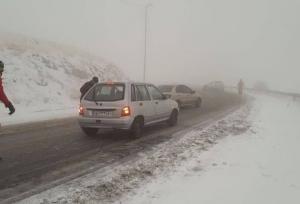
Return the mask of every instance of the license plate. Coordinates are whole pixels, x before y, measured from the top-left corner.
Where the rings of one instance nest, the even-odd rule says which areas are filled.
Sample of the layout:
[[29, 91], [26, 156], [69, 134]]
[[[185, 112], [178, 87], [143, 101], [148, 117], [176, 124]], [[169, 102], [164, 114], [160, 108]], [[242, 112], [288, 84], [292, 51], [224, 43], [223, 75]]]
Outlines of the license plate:
[[110, 111], [93, 111], [93, 116], [96, 117], [112, 117], [112, 112]]

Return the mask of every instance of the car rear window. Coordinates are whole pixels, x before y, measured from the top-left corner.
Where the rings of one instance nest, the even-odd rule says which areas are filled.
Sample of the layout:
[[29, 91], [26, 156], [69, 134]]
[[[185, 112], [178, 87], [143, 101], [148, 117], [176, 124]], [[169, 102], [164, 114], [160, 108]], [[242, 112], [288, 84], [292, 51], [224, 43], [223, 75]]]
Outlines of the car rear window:
[[93, 88], [91, 89], [85, 98], [85, 100], [92, 101], [115, 101], [124, 100], [125, 86], [124, 84], [98, 84]]
[[163, 85], [158, 87], [161, 92], [171, 92], [173, 88], [173, 86], [167, 85]]

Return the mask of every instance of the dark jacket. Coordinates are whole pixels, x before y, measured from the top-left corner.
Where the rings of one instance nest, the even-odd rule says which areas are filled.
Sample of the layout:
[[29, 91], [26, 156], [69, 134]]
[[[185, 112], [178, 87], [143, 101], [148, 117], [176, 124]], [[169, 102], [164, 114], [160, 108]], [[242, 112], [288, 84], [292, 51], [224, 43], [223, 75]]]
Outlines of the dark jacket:
[[82, 99], [85, 94], [91, 89], [89, 88], [92, 88], [95, 83], [92, 79], [91, 81], [86, 82], [80, 89], [81, 95], [80, 99]]

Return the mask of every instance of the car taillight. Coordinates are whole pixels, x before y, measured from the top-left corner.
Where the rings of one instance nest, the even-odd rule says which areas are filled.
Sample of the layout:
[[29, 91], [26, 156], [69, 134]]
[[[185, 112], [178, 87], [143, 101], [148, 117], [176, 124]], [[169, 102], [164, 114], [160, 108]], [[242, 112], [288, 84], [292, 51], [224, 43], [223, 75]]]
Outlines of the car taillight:
[[84, 109], [82, 105], [80, 105], [79, 110], [79, 115], [83, 116], [84, 114]]
[[122, 108], [121, 115], [122, 117], [126, 116], [130, 116], [131, 112], [130, 111], [130, 107], [126, 106], [127, 107]]

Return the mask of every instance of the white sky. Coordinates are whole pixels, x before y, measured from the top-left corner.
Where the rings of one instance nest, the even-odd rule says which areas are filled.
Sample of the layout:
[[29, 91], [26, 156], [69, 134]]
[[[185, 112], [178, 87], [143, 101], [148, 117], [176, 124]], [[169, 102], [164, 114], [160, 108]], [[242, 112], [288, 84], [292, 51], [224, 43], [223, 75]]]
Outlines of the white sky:
[[[257, 80], [266, 81], [271, 88], [292, 91], [300, 91], [300, 11], [300, 0], [294, 0], [188, 0], [152, 0], [153, 7], [149, 9], [148, 62], [147, 80], [156, 83], [179, 82], [203, 84], [211, 80], [222, 80], [229, 84], [234, 84], [242, 77], [250, 86]], [[142, 80], [144, 39], [144, 7], [145, 1], [140, 0], [0, 0], [0, 31], [18, 33], [39, 38], [77, 46], [103, 57], [116, 64], [133, 80]]]

